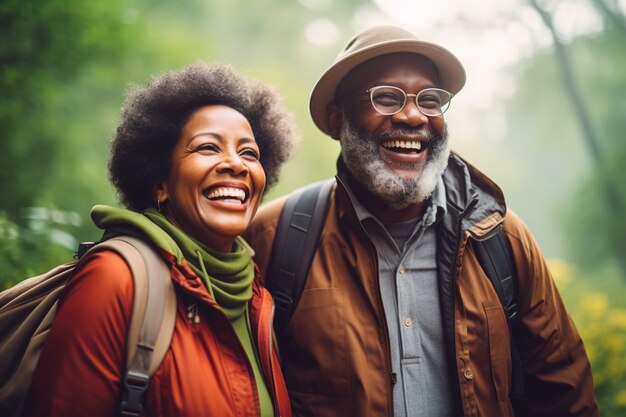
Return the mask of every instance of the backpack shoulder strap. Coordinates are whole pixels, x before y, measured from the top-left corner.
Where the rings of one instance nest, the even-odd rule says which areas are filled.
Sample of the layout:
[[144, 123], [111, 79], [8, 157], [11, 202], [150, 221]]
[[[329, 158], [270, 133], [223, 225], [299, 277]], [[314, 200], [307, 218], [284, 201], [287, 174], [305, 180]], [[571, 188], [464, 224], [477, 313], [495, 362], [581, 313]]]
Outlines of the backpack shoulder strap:
[[479, 262], [495, 289], [505, 312], [511, 337], [512, 383], [511, 395], [514, 405], [524, 393], [523, 369], [520, 354], [515, 340], [518, 311], [517, 300], [517, 278], [511, 246], [505, 235], [503, 226], [499, 225], [496, 230], [484, 239], [473, 241], [476, 255]]
[[273, 296], [276, 304], [276, 311], [274, 321], [274, 326], [278, 337], [285, 331], [305, 284], [306, 277], [319, 240], [328, 209], [332, 189], [335, 183], [335, 178], [321, 181], [298, 190], [291, 194], [287, 199], [279, 219], [266, 275], [266, 286]]
[[502, 225], [499, 225], [496, 230], [485, 239], [475, 240], [474, 249], [481, 266], [493, 285], [497, 293], [509, 322], [515, 321], [517, 314], [517, 294], [515, 268], [514, 268], [512, 251], [504, 233]]
[[142, 412], [144, 396], [151, 376], [161, 363], [169, 347], [173, 333], [176, 315], [176, 299], [169, 269], [164, 261], [152, 246], [138, 238], [127, 236], [120, 236], [98, 244], [93, 250], [111, 249], [116, 252], [125, 259], [131, 270], [135, 287], [133, 308], [127, 341], [127, 354], [126, 373], [123, 380], [123, 393], [119, 412], [124, 416], [137, 416]]

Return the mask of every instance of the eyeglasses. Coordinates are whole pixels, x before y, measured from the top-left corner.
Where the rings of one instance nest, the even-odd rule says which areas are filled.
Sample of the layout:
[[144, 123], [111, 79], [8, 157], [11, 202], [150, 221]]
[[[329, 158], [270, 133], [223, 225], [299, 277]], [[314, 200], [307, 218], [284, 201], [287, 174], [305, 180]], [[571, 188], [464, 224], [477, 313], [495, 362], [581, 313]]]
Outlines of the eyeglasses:
[[389, 116], [393, 115], [401, 111], [406, 104], [407, 97], [411, 96], [415, 97], [415, 101], [418, 108], [421, 113], [427, 116], [438, 116], [443, 114], [449, 107], [453, 94], [445, 90], [437, 88], [427, 88], [422, 90], [416, 94], [408, 94], [398, 87], [390, 86], [377, 86], [364, 91], [370, 95], [371, 104], [378, 113]]

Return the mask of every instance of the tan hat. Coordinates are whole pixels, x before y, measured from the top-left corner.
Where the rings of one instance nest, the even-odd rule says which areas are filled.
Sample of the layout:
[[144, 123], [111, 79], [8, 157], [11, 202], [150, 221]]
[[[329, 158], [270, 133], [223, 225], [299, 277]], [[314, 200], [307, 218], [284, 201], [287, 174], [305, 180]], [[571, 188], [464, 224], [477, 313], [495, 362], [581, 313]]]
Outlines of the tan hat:
[[349, 41], [344, 50], [340, 52], [332, 66], [324, 72], [317, 82], [313, 89], [310, 100], [310, 112], [313, 120], [320, 130], [329, 135], [329, 128], [327, 124], [327, 107], [334, 101], [336, 90], [344, 77], [353, 69], [367, 60], [386, 54], [400, 52], [405, 52], [423, 55], [432, 61], [437, 69], [440, 80], [440, 87], [454, 94], [458, 93], [465, 83], [465, 72], [461, 63], [451, 52], [441, 46], [428, 42], [420, 41], [410, 32], [398, 27], [390, 26], [377, 26], [362, 31]]

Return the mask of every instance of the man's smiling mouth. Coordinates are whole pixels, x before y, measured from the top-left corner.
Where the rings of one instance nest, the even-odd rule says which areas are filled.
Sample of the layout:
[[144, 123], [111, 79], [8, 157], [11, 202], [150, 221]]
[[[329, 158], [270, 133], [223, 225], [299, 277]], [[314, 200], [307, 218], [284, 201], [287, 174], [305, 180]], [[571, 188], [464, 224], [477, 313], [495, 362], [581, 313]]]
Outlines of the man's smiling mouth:
[[422, 144], [420, 141], [408, 140], [386, 140], [382, 142], [382, 147], [393, 152], [401, 153], [406, 154], [418, 153], [419, 154], [422, 150]]

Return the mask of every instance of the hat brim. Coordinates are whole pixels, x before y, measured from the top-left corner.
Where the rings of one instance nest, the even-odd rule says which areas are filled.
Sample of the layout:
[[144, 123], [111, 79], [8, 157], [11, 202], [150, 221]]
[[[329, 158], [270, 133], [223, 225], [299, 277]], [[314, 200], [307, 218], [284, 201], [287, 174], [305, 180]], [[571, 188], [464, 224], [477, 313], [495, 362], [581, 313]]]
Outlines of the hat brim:
[[313, 121], [322, 132], [330, 134], [327, 119], [327, 108], [334, 101], [337, 88], [345, 76], [352, 70], [365, 61], [386, 54], [402, 52], [418, 54], [424, 56], [433, 62], [438, 72], [439, 78], [439, 87], [455, 94], [459, 92], [465, 83], [466, 77], [462, 64], [453, 54], [446, 49], [432, 43], [408, 39], [406, 40], [395, 40], [376, 44], [360, 50], [343, 58], [331, 66], [319, 79], [313, 89], [310, 100], [310, 111]]

